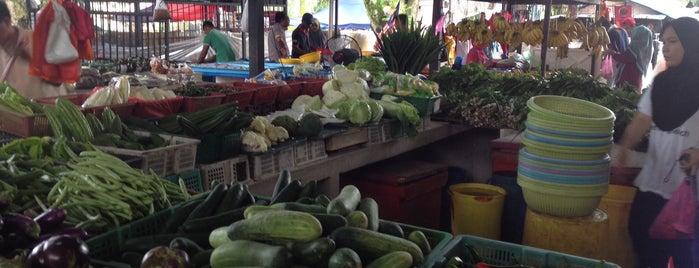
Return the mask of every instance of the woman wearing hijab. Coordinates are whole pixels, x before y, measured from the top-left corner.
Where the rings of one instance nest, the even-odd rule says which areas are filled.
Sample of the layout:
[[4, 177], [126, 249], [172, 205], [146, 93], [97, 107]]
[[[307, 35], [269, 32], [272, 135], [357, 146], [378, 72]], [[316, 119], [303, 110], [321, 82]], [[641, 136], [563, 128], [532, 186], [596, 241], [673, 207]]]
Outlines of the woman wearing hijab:
[[642, 82], [650, 63], [653, 51], [653, 34], [646, 26], [636, 26], [631, 33], [631, 40], [626, 50], [622, 52], [612, 50], [612, 57], [618, 64], [618, 69], [619, 75], [615, 77], [614, 86], [620, 86], [625, 82], [626, 82], [637, 87], [639, 94], [642, 90]]
[[314, 18], [309, 31], [309, 40], [310, 46], [312, 51], [316, 51], [318, 49], [322, 49], [326, 47], [326, 38], [320, 27], [320, 24], [318, 18]]
[[[626, 129], [621, 142], [622, 150], [618, 157], [619, 164], [623, 166], [626, 161], [626, 150], [633, 148], [639, 143], [646, 133], [649, 133], [649, 144], [644, 166], [633, 183], [638, 189], [632, 204], [629, 220], [629, 232], [639, 259], [639, 267], [667, 267], [669, 256], [673, 257], [675, 267], [694, 267], [692, 257], [692, 240], [671, 240], [653, 239], [649, 237], [649, 227], [665, 204], [687, 175], [694, 175], [699, 162], [699, 79], [699, 22], [693, 18], [683, 17], [665, 24], [661, 32], [662, 50], [668, 68], [656, 76], [651, 87], [644, 93], [639, 102], [635, 117]], [[689, 154], [689, 161], [678, 161], [680, 155]]]

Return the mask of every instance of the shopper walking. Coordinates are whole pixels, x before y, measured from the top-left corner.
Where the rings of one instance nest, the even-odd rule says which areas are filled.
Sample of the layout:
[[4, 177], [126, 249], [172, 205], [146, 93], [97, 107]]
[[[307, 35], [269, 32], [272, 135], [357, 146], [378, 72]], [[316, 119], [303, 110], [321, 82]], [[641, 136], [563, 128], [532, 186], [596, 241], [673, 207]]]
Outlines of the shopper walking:
[[[212, 21], [204, 21], [203, 26], [203, 31], [205, 35], [203, 42], [203, 47], [196, 63], [215, 62], [224, 62], [235, 61], [236, 57], [231, 42], [227, 36], [214, 28]], [[207, 56], [210, 47], [215, 51], [215, 55], [208, 57]]]
[[[648, 132], [649, 134], [649, 145], [644, 166], [634, 182], [638, 190], [632, 204], [629, 221], [629, 230], [639, 261], [639, 267], [667, 267], [668, 257], [673, 256], [675, 267], [693, 267], [692, 254], [692, 240], [667, 240], [653, 239], [649, 237], [649, 228], [661, 209], [686, 176], [685, 172], [695, 170], [699, 163], [699, 79], [699, 24], [696, 19], [685, 17], [666, 23], [661, 32], [662, 50], [668, 68], [656, 76], [651, 87], [642, 96], [635, 116], [625, 131], [621, 141], [622, 151], [619, 155], [619, 164], [624, 165], [626, 161], [626, 150], [634, 148]], [[684, 154], [689, 154], [690, 160], [685, 163], [677, 160]]]
[[612, 56], [615, 61], [623, 65], [618, 67], [619, 75], [614, 77], [616, 78], [615, 85], [620, 86], [627, 82], [637, 87], [638, 92], [641, 93], [643, 89], [643, 77], [646, 73], [652, 57], [653, 49], [653, 33], [646, 27], [642, 25], [634, 27], [631, 33], [631, 40], [626, 51], [623, 52], [610, 50]]
[[288, 46], [286, 40], [286, 32], [289, 26], [290, 20], [286, 12], [275, 12], [275, 22], [272, 26], [268, 34], [268, 56], [270, 61], [278, 62], [280, 58], [289, 58], [289, 53]]
[[29, 67], [33, 52], [32, 50], [33, 32], [28, 30], [23, 30], [13, 25], [9, 9], [6, 2], [0, 0], [0, 81], [5, 81], [22, 95], [29, 98], [36, 98], [53, 96], [66, 94], [66, 90], [61, 83], [52, 83], [35, 76], [29, 75]]

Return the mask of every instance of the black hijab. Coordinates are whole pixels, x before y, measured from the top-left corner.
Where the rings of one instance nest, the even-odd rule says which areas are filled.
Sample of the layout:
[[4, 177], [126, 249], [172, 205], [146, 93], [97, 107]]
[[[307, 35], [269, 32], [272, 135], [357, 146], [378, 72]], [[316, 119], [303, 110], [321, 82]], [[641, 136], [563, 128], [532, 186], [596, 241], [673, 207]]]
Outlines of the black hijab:
[[670, 67], [655, 77], [651, 93], [653, 120], [657, 127], [664, 131], [670, 131], [678, 127], [682, 124], [699, 110], [699, 21], [693, 18], [683, 17], [671, 21], [665, 24], [661, 33], [665, 32], [667, 28], [672, 27], [677, 34], [684, 50], [684, 56], [680, 65], [675, 67]]

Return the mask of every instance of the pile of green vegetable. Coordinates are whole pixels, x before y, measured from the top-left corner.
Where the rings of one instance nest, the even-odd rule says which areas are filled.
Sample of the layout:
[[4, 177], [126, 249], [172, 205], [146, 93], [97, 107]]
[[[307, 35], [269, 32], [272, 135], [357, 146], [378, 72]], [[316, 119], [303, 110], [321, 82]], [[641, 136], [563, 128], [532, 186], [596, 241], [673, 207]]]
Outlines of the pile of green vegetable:
[[526, 103], [531, 97], [539, 95], [558, 95], [572, 97], [590, 101], [600, 104], [614, 111], [616, 115], [615, 128], [615, 138], [619, 137], [632, 118], [636, 103], [640, 97], [635, 88], [627, 84], [617, 88], [611, 88], [594, 77], [589, 75], [565, 69], [549, 72], [544, 76], [534, 73], [519, 72], [501, 73], [488, 72], [481, 64], [471, 64], [463, 66], [460, 70], [448, 68], [443, 68], [431, 75], [430, 79], [439, 84], [441, 93], [445, 96], [442, 102], [442, 109], [448, 117], [463, 120], [475, 127], [524, 129], [524, 124], [528, 110]]
[[0, 108], [1, 108], [19, 113], [23, 115], [33, 115], [36, 113], [42, 113], [42, 106], [39, 104], [23, 96], [15, 89], [5, 82], [0, 82]]

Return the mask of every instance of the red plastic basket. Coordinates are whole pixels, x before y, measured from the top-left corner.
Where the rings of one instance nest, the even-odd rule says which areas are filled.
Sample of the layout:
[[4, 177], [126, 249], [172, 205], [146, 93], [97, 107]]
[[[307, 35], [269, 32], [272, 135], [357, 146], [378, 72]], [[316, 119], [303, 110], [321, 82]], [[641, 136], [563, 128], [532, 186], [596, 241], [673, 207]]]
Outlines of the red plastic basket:
[[226, 95], [222, 93], [213, 92], [208, 96], [198, 96], [194, 97], [188, 96], [184, 96], [182, 108], [182, 112], [193, 112], [213, 107], [221, 104], [226, 96]]
[[222, 92], [225, 96], [222, 102], [224, 104], [229, 103], [236, 102], [239, 110], [245, 110], [250, 104], [256, 90], [255, 88], [249, 88], [237, 87], [233, 84], [212, 84], [208, 86], [217, 87], [223, 89], [229, 89], [233, 92]]
[[322, 88], [325, 83], [325, 82], [329, 81], [328, 79], [312, 78], [297, 78], [296, 81], [298, 81], [303, 82], [303, 86], [300, 92], [300, 94], [310, 95], [311, 96], [315, 96], [317, 95], [322, 96]]
[[[122, 120], [132, 115], [134, 111], [135, 103], [129, 102], [128, 103], [118, 104], [114, 104], [103, 106], [95, 106], [83, 108], [80, 109], [86, 114], [93, 114], [100, 118], [102, 113], [106, 107], [110, 107]], [[79, 107], [85, 102], [90, 95], [89, 93], [85, 93], [81, 94], [74, 94], [54, 97], [50, 97], [35, 99], [39, 103], [45, 105], [55, 106], [55, 102], [57, 98], [62, 98], [70, 101]]]
[[176, 96], [178, 97], [159, 100], [143, 100], [135, 98], [129, 98], [129, 102], [132, 102], [136, 104], [133, 114], [138, 117], [143, 118], [154, 118], [163, 117], [174, 114], [178, 113], [182, 106], [184, 98], [181, 96]]
[[274, 105], [281, 87], [280, 85], [262, 84], [256, 83], [238, 82], [234, 82], [233, 85], [240, 88], [247, 89], [255, 89], [251, 103], [251, 105], [262, 105], [269, 104]]

